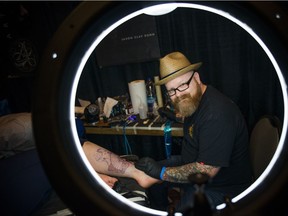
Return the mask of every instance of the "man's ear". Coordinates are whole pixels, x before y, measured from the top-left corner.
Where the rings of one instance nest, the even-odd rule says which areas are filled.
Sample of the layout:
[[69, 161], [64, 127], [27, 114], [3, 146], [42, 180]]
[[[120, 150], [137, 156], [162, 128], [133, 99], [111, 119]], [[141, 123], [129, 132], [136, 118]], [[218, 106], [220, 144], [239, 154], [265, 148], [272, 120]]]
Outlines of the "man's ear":
[[198, 72], [195, 72], [193, 77], [194, 77], [197, 83], [200, 84], [201, 84], [200, 76]]

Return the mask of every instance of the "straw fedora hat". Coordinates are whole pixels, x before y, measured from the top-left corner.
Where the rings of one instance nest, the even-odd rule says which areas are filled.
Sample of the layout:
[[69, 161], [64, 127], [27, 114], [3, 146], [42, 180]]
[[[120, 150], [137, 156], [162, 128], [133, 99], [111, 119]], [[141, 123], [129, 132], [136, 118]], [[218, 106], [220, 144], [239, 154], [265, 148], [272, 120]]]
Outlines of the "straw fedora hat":
[[190, 62], [182, 53], [178, 52], [173, 52], [169, 54], [160, 59], [160, 80], [157, 82], [155, 82], [155, 85], [160, 85], [164, 84], [173, 79], [189, 71], [198, 69], [202, 64], [202, 62], [191, 64]]

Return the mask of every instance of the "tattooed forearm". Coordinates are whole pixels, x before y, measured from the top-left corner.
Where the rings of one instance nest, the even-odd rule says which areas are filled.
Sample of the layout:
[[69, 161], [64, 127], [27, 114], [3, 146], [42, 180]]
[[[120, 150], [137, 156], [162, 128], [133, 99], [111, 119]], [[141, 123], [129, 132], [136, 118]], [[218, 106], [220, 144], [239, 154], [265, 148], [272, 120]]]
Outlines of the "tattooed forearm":
[[205, 173], [212, 177], [213, 176], [219, 171], [219, 167], [212, 166], [208, 165], [203, 165], [199, 163], [195, 162], [196, 163], [192, 163], [177, 167], [167, 167], [167, 168], [163, 176], [163, 180], [170, 181], [170, 182], [187, 183], [189, 182], [188, 177], [190, 175], [196, 173]]
[[103, 162], [107, 164], [107, 170], [111, 172], [118, 173], [124, 173], [131, 164], [131, 163], [119, 157], [106, 149], [99, 148], [94, 152], [94, 156], [93, 158], [98, 162]]

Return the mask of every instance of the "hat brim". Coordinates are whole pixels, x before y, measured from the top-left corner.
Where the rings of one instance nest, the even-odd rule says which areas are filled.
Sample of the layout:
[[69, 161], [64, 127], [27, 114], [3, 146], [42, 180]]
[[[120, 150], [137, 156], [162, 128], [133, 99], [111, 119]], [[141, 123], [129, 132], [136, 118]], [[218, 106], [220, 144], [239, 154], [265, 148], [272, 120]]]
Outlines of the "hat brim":
[[192, 70], [197, 70], [202, 64], [202, 62], [198, 62], [200, 63], [196, 63], [188, 66], [176, 72], [177, 73], [172, 73], [172, 74], [168, 76], [163, 79], [162, 79], [157, 82], [155, 82], [155, 85], [161, 85], [165, 84], [173, 79], [174, 79], [179, 76], [184, 74]]

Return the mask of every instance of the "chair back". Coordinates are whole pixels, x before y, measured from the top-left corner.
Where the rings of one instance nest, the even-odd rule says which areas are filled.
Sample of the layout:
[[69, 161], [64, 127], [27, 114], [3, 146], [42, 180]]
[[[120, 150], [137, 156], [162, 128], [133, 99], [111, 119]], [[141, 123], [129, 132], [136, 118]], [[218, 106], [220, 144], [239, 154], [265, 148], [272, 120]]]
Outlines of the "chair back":
[[250, 138], [250, 157], [252, 166], [254, 181], [261, 175], [268, 165], [272, 158], [277, 148], [279, 142], [281, 130], [281, 125], [280, 121], [277, 117], [273, 116], [267, 116], [260, 118], [254, 127], [251, 133]]

